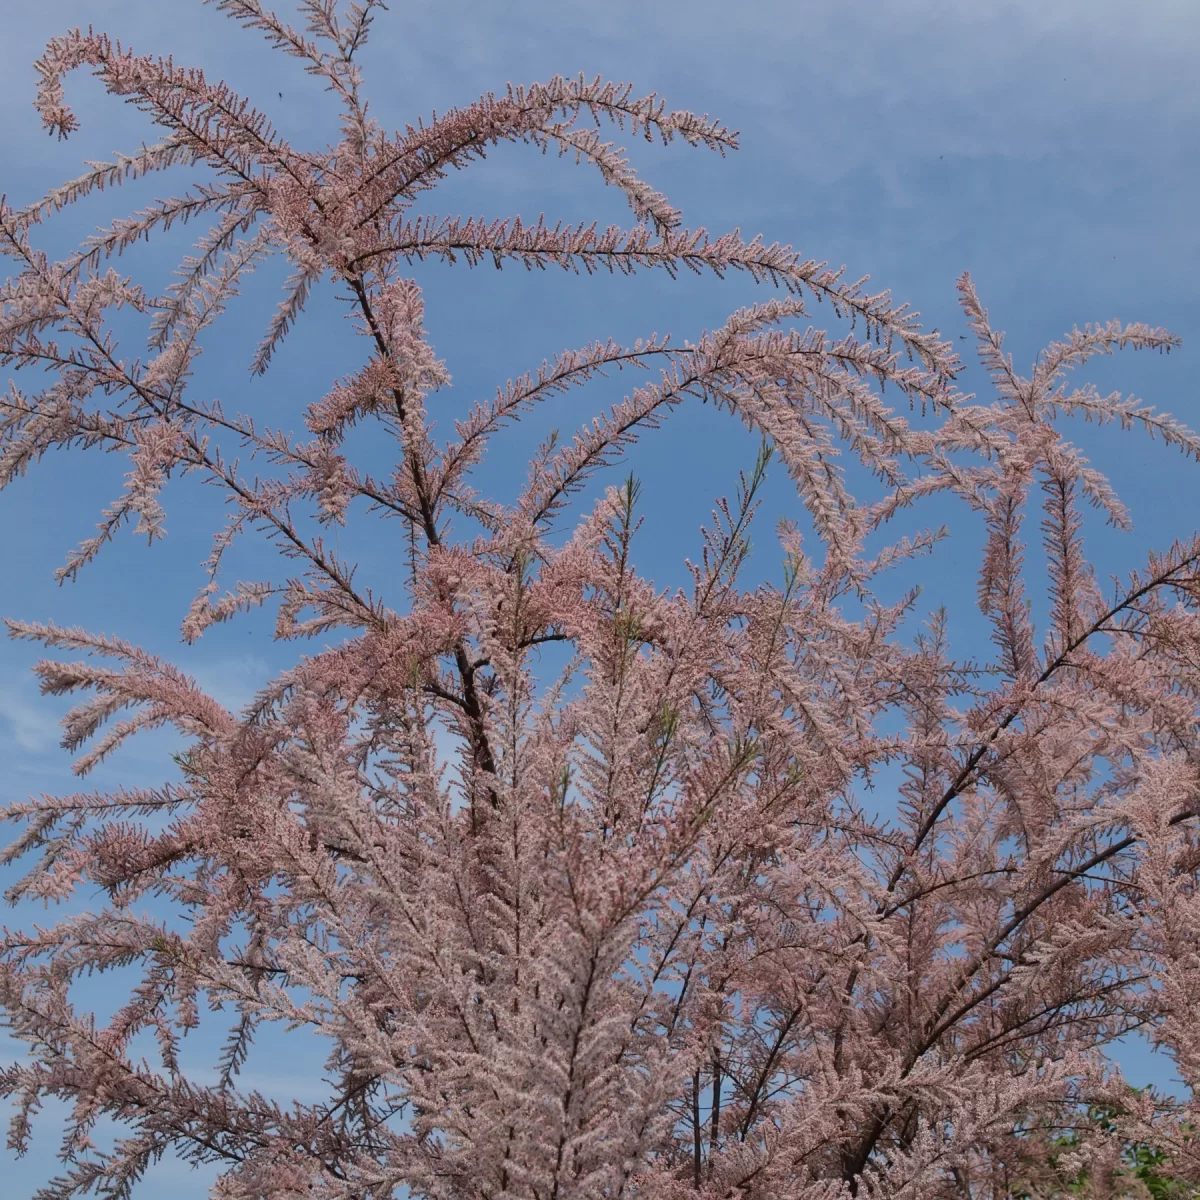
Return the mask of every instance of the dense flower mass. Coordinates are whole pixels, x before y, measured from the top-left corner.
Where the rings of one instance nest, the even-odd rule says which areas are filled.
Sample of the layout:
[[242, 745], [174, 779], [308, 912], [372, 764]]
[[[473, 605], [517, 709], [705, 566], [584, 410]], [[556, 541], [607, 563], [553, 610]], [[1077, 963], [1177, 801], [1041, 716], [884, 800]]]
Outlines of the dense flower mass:
[[[782, 246], [690, 229], [598, 128], [727, 152], [737, 139], [719, 123], [586, 76], [515, 88], [389, 135], [369, 116], [356, 59], [381, 0], [304, 0], [300, 33], [251, 0], [217, 4], [322, 77], [343, 109], [341, 141], [320, 153], [293, 149], [249, 102], [201, 73], [77, 30], [46, 47], [36, 105], [49, 131], [73, 131], [63, 76], [84, 66], [164, 130], [159, 143], [101, 165], [23, 210], [0, 204], [0, 246], [16, 270], [0, 292], [0, 362], [51, 373], [49, 384], [0, 397], [0, 485], [63, 446], [128, 452], [127, 486], [61, 571], [71, 579], [128, 523], [151, 538], [162, 533], [167, 476], [196, 475], [224, 490], [231, 506], [181, 630], [187, 641], [255, 606], [275, 606], [278, 637], [324, 639], [242, 713], [228, 712], [178, 669], [114, 636], [10, 620], [10, 633], [83, 658], [38, 665], [44, 692], [85, 694], [64, 724], [82, 776], [140, 729], [171, 725], [187, 740], [178, 778], [160, 787], [39, 797], [7, 807], [22, 831], [3, 861], [34, 857], [9, 899], [107, 894], [104, 906], [0, 941], [0, 1007], [30, 1053], [0, 1075], [14, 1110], [9, 1147], [22, 1152], [43, 1098], [70, 1102], [63, 1174], [39, 1196], [126, 1195], [164, 1152], [220, 1166], [215, 1197], [472, 1200], [943, 1198], [1139, 1194], [1200, 1180], [1192, 1101], [1169, 1102], [1126, 1086], [1104, 1047], [1140, 1028], [1171, 1053], [1188, 1088], [1200, 1083], [1200, 732], [1200, 539], [1176, 542], [1105, 595], [1083, 550], [1084, 506], [1127, 524], [1120, 500], [1059, 428], [1067, 416], [1142, 428], [1195, 459], [1200, 439], [1153, 409], [1066, 380], [1096, 354], [1176, 345], [1167, 331], [1117, 322], [1074, 330], [1019, 375], [965, 274], [960, 301], [995, 394], [984, 402], [958, 391], [959, 360], [908, 308]], [[404, 267], [419, 259], [592, 271], [745, 272], [772, 293], [693, 342], [591, 343], [506, 383], [436, 440], [429, 417], [451, 381], [424, 332], [424, 298]], [[252, 365], [260, 373], [322, 282], [347, 298], [366, 343], [363, 361], [295, 415], [304, 438], [274, 432], [195, 393], [191, 369], [203, 335], [259, 260], [285, 255], [293, 273]], [[764, 449], [735, 496], [718, 502], [687, 590], [657, 591], [631, 565], [639, 489], [631, 478], [582, 512], [572, 503], [633, 441], [697, 400], [710, 402], [761, 435]], [[628, 229], [413, 214], [414, 200], [503, 141], [521, 141], [593, 166], [629, 200]], [[994, 632], [991, 662], [952, 659], [942, 613], [912, 633], [916, 596], [878, 597], [880, 573], [935, 548], [937, 532], [877, 544], [890, 518], [936, 494], [956, 497], [983, 521], [978, 601]], [[495, 432], [559, 394], [628, 368], [641, 382], [567, 441], [547, 440], [512, 503], [480, 497], [471, 478]], [[208, 169], [203, 182], [101, 231], [61, 263], [35, 248], [40, 224], [94, 190], [179, 165]], [[305, 1029], [328, 1046], [326, 1097], [285, 1107], [238, 1083], [266, 1022]], [[368, 512], [399, 522], [412, 569], [399, 595], [369, 593], [318, 531]], [[778, 581], [744, 586], [749, 528], [772, 460], [793, 480], [805, 521], [781, 524]], [[164, 295], [152, 295], [106, 263], [176, 221], [213, 222]], [[277, 575], [223, 585], [227, 549], [255, 530], [282, 550]], [[1032, 624], [1024, 522], [1037, 513], [1051, 585], [1049, 629]], [[224, 1054], [202, 1080], [180, 1066], [182, 1038], [213, 1019], [229, 1024]], [[120, 966], [140, 977], [112, 1017], [96, 1020], [79, 981]], [[393, 474], [376, 479], [351, 460], [348, 431], [368, 421], [395, 449]], [[885, 764], [904, 769], [896, 818], [864, 813], [856, 787]], [[147, 318], [148, 357], [128, 358], [105, 319], [123, 306]], [[838, 455], [850, 454], [877, 480], [879, 499], [855, 501]], [[838, 336], [795, 326], [815, 298], [849, 326]], [[123, 1128], [111, 1148], [91, 1141], [102, 1116]], [[563, 653], [561, 676], [538, 674], [546, 643]], [[231, 446], [272, 469], [247, 475]]]

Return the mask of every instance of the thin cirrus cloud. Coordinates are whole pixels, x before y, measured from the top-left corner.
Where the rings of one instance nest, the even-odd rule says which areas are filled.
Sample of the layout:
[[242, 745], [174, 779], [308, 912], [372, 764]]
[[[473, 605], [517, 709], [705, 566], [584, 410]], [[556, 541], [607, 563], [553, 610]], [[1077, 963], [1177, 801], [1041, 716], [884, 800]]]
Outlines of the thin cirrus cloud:
[[25, 755], [43, 755], [56, 747], [61, 732], [54, 713], [42, 700], [31, 678], [23, 677], [0, 678], [0, 734], [8, 743], [9, 752]]

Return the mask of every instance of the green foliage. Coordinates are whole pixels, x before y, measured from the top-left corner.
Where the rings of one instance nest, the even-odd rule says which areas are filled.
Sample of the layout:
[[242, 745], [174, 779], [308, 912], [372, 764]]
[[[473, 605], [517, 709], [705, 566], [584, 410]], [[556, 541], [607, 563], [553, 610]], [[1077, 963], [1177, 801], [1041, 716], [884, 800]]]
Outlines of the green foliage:
[[[1113, 1191], [1100, 1193], [1117, 1197], [1148, 1197], [1152, 1200], [1194, 1200], [1200, 1196], [1200, 1187], [1182, 1181], [1172, 1173], [1170, 1157], [1163, 1148], [1148, 1142], [1126, 1140], [1122, 1148], [1121, 1167], [1112, 1180]], [[1118, 1106], [1097, 1106], [1088, 1107], [1085, 1123], [1050, 1140], [1046, 1163], [1055, 1179], [1051, 1190], [1029, 1191], [1029, 1185], [1022, 1183], [1009, 1193], [1012, 1200], [1056, 1200], [1070, 1196], [1089, 1196], [1098, 1194], [1086, 1166], [1070, 1174], [1060, 1173], [1060, 1167], [1067, 1154], [1081, 1147], [1089, 1133], [1115, 1133], [1117, 1120], [1122, 1114]], [[1134, 1089], [1137, 1094], [1147, 1089]]]

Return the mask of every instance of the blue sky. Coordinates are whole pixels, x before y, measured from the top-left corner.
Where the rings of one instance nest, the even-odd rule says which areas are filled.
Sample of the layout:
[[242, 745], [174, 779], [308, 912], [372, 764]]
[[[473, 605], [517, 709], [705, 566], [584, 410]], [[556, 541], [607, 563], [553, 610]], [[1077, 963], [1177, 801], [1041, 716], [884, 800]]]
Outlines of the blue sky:
[[[968, 269], [1022, 370], [1045, 342], [1082, 323], [1115, 317], [1171, 327], [1185, 342], [1176, 354], [1108, 358], [1086, 374], [1104, 391], [1133, 392], [1195, 426], [1200, 230], [1194, 215], [1198, 171], [1200, 12], [1193, 0], [1035, 0], [981, 4], [901, 0], [668, 0], [655, 4], [566, 0], [398, 0], [378, 19], [363, 61], [373, 114], [391, 128], [514, 83], [582, 72], [626, 80], [741, 131], [741, 150], [726, 158], [684, 147], [631, 146], [636, 167], [684, 211], [686, 225], [763, 234], [890, 289], [948, 335], [966, 332], [955, 302], [954, 278]], [[72, 586], [56, 588], [51, 574], [120, 488], [121, 460], [75, 454], [50, 460], [0, 498], [0, 614], [83, 625], [125, 636], [178, 661], [229, 704], [243, 701], [293, 654], [271, 644], [266, 618], [216, 629], [192, 649], [178, 645], [178, 622], [201, 578], [218, 499], [186, 482], [167, 491], [168, 539], [152, 550], [125, 536]], [[83, 128], [64, 144], [47, 137], [31, 107], [35, 60], [49, 36], [93, 23], [142, 53], [173, 53], [180, 64], [201, 66], [258, 102], [301, 149], [319, 147], [336, 135], [335, 106], [303, 68], [197, 0], [44, 0], [7, 11], [0, 58], [0, 189], [19, 207], [96, 160], [156, 138], [147, 120], [79, 72], [66, 86]], [[693, 339], [757, 293], [745, 280], [587, 277], [428, 265], [414, 271], [426, 290], [428, 330], [456, 381], [445, 411], [450, 415], [558, 351], [609, 336], [626, 341], [656, 331]], [[662, 586], [682, 581], [682, 557], [698, 554], [698, 526], [753, 459], [755, 440], [712, 409], [684, 409], [629, 456], [646, 489], [640, 566]], [[360, 352], [328, 291], [317, 297], [270, 375], [251, 384], [244, 370], [284, 274], [278, 264], [256, 275], [245, 300], [210, 340], [195, 387], [268, 422], [296, 428], [300, 408], [355, 363]], [[423, 212], [628, 223], [624, 201], [589, 171], [509, 145], [425, 198]], [[1131, 507], [1137, 531], [1122, 538], [1100, 531], [1094, 544], [1104, 573], [1137, 568], [1148, 550], [1196, 528], [1200, 470], [1142, 437], [1080, 427], [1078, 439]], [[0, 642], [0, 798], [72, 788], [67, 757], [56, 747], [59, 706], [39, 699], [28, 671], [35, 649]], [[568, 430], [619, 395], [628, 376], [577, 394], [496, 446], [480, 480], [506, 497], [523, 481], [526, 450], [553, 424]], [[951, 540], [921, 572], [931, 606], [943, 599], [955, 605], [954, 646], [970, 653], [982, 629], [970, 610], [977, 529], [951, 519]], [[38, 233], [44, 249], [64, 254], [96, 225], [185, 186], [161, 176], [78, 207]], [[190, 240], [186, 229], [128, 254], [121, 267], [160, 288]], [[125, 751], [98, 781], [160, 781], [167, 739], [149, 738]], [[343, 553], [372, 555], [366, 574], [386, 590], [393, 565], [388, 531], [341, 533]], [[1169, 1085], [1170, 1068], [1133, 1044], [1120, 1057], [1130, 1079]], [[47, 1137], [14, 1178], [30, 1182], [47, 1174], [54, 1141]], [[233, 574], [259, 578], [266, 546], [244, 546]], [[796, 509], [779, 470], [768, 488], [768, 514]], [[293, 1077], [282, 1068], [268, 1082], [286, 1096]], [[976, 371], [962, 385], [986, 393]], [[757, 536], [770, 550], [769, 517]]]

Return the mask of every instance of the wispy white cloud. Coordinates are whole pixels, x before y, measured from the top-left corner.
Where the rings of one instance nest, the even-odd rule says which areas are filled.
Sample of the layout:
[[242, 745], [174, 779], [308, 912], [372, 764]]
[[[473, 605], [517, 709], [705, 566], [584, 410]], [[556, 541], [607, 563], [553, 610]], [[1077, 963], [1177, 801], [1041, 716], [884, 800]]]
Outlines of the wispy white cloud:
[[61, 735], [54, 709], [38, 692], [36, 685], [28, 678], [0, 678], [0, 736], [22, 751], [39, 754], [55, 749]]
[[237, 657], [222, 656], [193, 665], [188, 664], [187, 669], [198, 685], [214, 699], [235, 714], [252, 701], [256, 693], [274, 677], [274, 673], [265, 659], [253, 654]]

